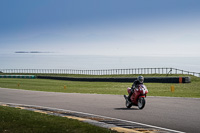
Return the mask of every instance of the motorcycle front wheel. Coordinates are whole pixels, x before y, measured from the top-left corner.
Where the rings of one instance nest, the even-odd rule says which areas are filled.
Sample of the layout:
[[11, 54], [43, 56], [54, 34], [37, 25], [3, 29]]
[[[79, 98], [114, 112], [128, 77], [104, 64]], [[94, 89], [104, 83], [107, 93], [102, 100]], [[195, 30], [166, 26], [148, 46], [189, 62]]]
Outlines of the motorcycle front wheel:
[[127, 108], [131, 108], [132, 104], [127, 100], [126, 100], [125, 104]]
[[140, 97], [138, 100], [138, 107], [139, 109], [143, 109], [145, 105], [146, 102], [144, 97]]

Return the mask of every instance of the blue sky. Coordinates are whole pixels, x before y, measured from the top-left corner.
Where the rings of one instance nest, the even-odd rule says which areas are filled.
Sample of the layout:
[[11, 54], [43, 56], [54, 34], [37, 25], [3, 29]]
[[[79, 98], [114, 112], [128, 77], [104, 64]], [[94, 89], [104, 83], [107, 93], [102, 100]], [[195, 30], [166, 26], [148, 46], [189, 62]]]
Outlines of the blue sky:
[[16, 51], [32, 51], [51, 52], [60, 54], [79, 55], [107, 55], [150, 56], [200, 56], [200, 0], [31, 0], [0, 0], [0, 53], [13, 53]]

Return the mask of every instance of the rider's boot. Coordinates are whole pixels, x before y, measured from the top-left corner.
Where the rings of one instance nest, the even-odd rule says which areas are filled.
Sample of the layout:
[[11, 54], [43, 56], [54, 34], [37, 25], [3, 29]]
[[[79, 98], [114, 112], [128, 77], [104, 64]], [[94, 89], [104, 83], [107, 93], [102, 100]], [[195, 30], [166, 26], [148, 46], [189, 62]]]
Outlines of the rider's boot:
[[127, 98], [130, 103], [132, 103], [130, 97], [131, 99], [131, 97], [133, 93], [132, 90], [129, 94], [128, 98]]

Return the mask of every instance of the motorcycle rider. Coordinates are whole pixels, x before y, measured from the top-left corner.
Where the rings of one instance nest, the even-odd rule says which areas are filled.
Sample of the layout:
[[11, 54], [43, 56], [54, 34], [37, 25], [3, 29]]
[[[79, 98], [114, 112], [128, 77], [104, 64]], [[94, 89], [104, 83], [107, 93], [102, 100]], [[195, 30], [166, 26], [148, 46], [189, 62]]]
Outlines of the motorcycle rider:
[[144, 77], [142, 76], [138, 76], [137, 78], [133, 83], [131, 88], [131, 92], [128, 97], [128, 100], [131, 104], [131, 99], [130, 99], [133, 93], [134, 93], [134, 89], [138, 87], [139, 84], [143, 84], [144, 80]]

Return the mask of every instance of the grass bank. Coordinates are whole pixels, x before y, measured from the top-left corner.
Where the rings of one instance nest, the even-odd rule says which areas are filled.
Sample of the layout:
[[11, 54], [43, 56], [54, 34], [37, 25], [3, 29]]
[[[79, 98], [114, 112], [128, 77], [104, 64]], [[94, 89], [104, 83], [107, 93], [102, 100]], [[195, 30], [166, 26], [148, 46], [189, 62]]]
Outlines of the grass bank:
[[[126, 89], [126, 88], [131, 86], [133, 84], [131, 83], [124, 83], [102, 82], [89, 82], [67, 81], [54, 80], [42, 79], [13, 79], [4, 78], [0, 79], [0, 87], [30, 90], [43, 91], [55, 92], [74, 93], [87, 93], [108, 94], [113, 94], [120, 95], [127, 94]], [[148, 96], [159, 96], [180, 97], [193, 97], [200, 98], [200, 78], [192, 76], [191, 77], [191, 83], [183, 84], [161, 83], [147, 83], [145, 84], [147, 87], [149, 91]], [[117, 76], [112, 75], [112, 77], [130, 77], [136, 77], [139, 75], [115, 75]], [[84, 75], [58, 75], [56, 76], [81, 77]], [[154, 74], [156, 75], [148, 75], [148, 77], [164, 77], [164, 75], [158, 75]], [[171, 88], [172, 84], [175, 88], [175, 92], [171, 92]], [[111, 77], [109, 76], [95, 76], [96, 77]], [[173, 76], [186, 76], [184, 75], [170, 75]], [[89, 77], [95, 77], [93, 76], [89, 76], [87, 75]], [[147, 74], [143, 76], [147, 77]]]
[[86, 123], [80, 122], [78, 120], [74, 120], [62, 117], [48, 115], [25, 110], [18, 109], [16, 108], [6, 107], [0, 106], [0, 113], [1, 111], [0, 120], [0, 132], [3, 133], [58, 133], [56, 132], [63, 133], [67, 133], [65, 132], [74, 133], [94, 133], [92, 132], [101, 133], [110, 133], [115, 132], [108, 129], [106, 129], [91, 125]]

